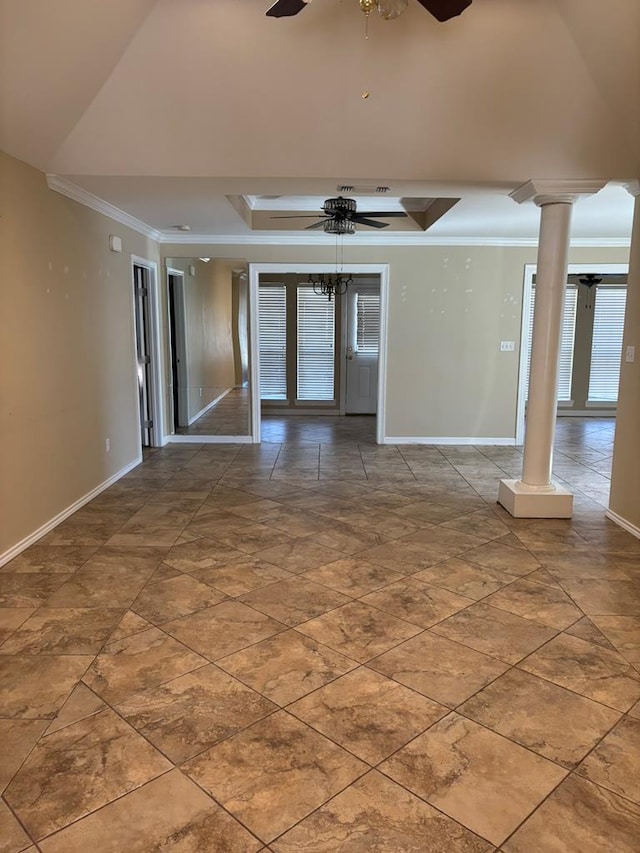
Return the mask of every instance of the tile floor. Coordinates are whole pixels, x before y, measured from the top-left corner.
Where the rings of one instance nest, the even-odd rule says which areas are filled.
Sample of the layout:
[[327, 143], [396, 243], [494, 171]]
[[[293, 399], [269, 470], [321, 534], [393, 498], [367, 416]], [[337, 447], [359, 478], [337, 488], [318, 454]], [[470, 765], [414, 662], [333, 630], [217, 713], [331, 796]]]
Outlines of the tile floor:
[[249, 394], [247, 388], [234, 388], [206, 412], [188, 427], [182, 427], [177, 430], [178, 434], [191, 436], [216, 435], [242, 436], [250, 434], [249, 411]]
[[519, 472], [520, 450], [501, 447], [378, 447], [373, 441], [373, 419], [272, 419], [265, 419], [263, 445], [187, 445], [150, 451], [143, 464], [0, 570], [0, 852], [44, 853], [259, 853], [638, 853], [640, 833], [640, 542], [603, 518], [612, 436], [612, 422], [567, 419], [559, 423], [555, 470], [576, 488], [576, 516], [570, 521], [512, 520], [495, 502], [496, 480]]

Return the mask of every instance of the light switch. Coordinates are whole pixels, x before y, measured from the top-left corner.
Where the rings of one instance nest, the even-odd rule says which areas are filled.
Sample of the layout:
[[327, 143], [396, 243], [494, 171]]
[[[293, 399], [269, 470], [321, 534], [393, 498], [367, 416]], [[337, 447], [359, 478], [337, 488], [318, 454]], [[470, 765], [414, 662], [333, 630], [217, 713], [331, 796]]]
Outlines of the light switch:
[[500, 346], [500, 352], [515, 352], [515, 341], [501, 341]]
[[635, 346], [627, 346], [625, 352], [625, 361], [628, 363], [635, 363]]

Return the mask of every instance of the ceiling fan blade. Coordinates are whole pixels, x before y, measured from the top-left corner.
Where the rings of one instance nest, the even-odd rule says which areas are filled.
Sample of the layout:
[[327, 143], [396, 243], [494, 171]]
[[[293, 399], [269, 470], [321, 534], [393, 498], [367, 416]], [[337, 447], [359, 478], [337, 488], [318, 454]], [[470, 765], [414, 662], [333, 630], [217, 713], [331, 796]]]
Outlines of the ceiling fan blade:
[[467, 8], [471, 5], [472, 0], [418, 0], [418, 2], [440, 22], [444, 22], [461, 14]]
[[266, 15], [277, 18], [290, 16], [294, 16], [304, 9], [304, 8], [310, 0], [278, 0], [267, 10]]
[[371, 217], [385, 218], [398, 217], [406, 217], [409, 215], [405, 212], [399, 211], [388, 211], [384, 212], [376, 211], [371, 211], [367, 212], [357, 212], [356, 217], [360, 216]]
[[332, 217], [328, 217], [321, 220], [311, 225], [305, 227], [305, 230], [310, 230], [322, 228], [326, 222], [331, 221]]
[[365, 216], [356, 215], [350, 220], [358, 224], [365, 225], [371, 227], [377, 228], [379, 229], [388, 227], [389, 223], [378, 222], [378, 221], [364, 217]]
[[281, 215], [268, 217], [271, 219], [293, 219], [312, 218], [317, 219], [320, 214], [316, 214], [306, 215], [301, 214], [299, 215]]

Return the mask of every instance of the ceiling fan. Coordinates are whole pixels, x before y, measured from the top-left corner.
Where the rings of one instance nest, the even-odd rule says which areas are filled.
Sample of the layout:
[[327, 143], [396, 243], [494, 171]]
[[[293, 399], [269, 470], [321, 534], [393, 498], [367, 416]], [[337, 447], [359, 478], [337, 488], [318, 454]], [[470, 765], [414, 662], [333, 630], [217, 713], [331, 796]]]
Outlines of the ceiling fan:
[[[416, 0], [420, 5], [440, 22], [444, 22], [461, 14], [465, 9], [471, 5], [472, 0]], [[367, 16], [374, 8], [380, 13], [382, 17], [388, 20], [399, 16], [407, 6], [407, 0], [359, 0], [360, 7]], [[266, 12], [267, 16], [279, 18], [297, 15], [312, 0], [277, 0]]]
[[[336, 234], [355, 234], [356, 225], [363, 225], [379, 229], [388, 227], [389, 222], [381, 222], [370, 217], [390, 218], [395, 217], [407, 217], [408, 213], [401, 211], [358, 212], [356, 200], [339, 196], [325, 200], [322, 209], [324, 216], [319, 221], [307, 226], [305, 230], [324, 229], [325, 233]], [[307, 215], [297, 215], [275, 216], [271, 219], [288, 219], [317, 218], [317, 214]]]

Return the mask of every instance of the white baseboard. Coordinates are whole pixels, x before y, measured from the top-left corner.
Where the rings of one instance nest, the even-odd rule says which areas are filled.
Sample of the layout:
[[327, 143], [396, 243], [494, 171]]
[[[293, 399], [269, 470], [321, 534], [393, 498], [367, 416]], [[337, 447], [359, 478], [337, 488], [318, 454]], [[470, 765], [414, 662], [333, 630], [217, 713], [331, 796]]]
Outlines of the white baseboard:
[[231, 388], [227, 388], [210, 402], [202, 409], [191, 418], [189, 420], [189, 427], [197, 420], [209, 411], [213, 407], [222, 399], [234, 389]]
[[251, 435], [239, 436], [215, 435], [172, 435], [165, 437], [168, 444], [228, 444], [232, 443], [239, 444], [248, 444], [253, 443], [253, 439]]
[[616, 416], [616, 409], [597, 408], [593, 408], [576, 410], [558, 410], [557, 415], [560, 417], [602, 418], [604, 417], [608, 418]]
[[28, 536], [0, 555], [0, 567], [7, 563], [52, 530], [79, 509], [112, 485], [136, 467], [142, 462], [142, 453], [136, 459], [83, 496]]
[[444, 446], [459, 445], [472, 445], [515, 446], [516, 442], [515, 438], [500, 437], [434, 437], [412, 436], [385, 436], [383, 439], [383, 444], [418, 445], [440, 445]]
[[636, 537], [640, 539], [640, 528], [625, 519], [613, 511], [608, 509], [605, 514], [606, 517]]

